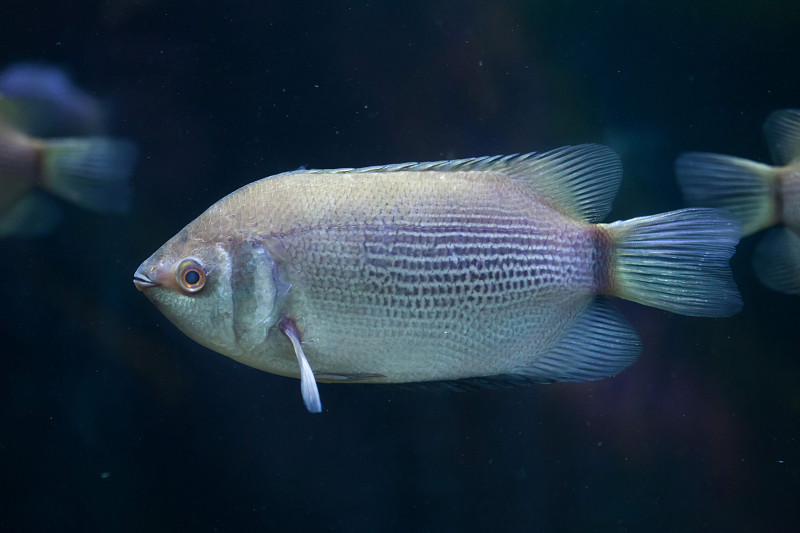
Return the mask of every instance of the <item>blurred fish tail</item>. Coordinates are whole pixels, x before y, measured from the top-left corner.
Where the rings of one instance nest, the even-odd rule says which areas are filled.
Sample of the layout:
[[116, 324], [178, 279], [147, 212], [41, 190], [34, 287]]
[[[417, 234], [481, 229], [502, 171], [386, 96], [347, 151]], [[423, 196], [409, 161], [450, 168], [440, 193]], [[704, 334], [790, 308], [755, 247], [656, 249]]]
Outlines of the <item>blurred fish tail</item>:
[[778, 168], [737, 157], [708, 153], [692, 152], [681, 155], [676, 162], [676, 174], [686, 200], [690, 205], [722, 208], [731, 212], [742, 222], [744, 235], [749, 235], [777, 223], [780, 217]]
[[734, 315], [742, 307], [741, 298], [728, 264], [741, 235], [741, 225], [727, 212], [715, 209], [692, 208], [600, 225], [604, 229], [609, 232], [611, 241], [608, 280], [604, 291], [622, 298], [684, 315], [714, 317]]
[[136, 161], [137, 153], [136, 147], [128, 141], [98, 137], [54, 139], [46, 141], [42, 157], [42, 185], [48, 190], [67, 200], [89, 209], [99, 212], [127, 212], [130, 207], [132, 193], [130, 185], [130, 178]]

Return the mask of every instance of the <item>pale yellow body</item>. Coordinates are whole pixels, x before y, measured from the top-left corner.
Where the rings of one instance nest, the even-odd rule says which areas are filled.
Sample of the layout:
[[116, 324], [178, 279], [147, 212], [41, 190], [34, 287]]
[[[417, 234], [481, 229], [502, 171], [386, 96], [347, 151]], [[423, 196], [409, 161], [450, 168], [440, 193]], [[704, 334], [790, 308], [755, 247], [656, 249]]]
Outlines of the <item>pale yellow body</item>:
[[639, 338], [617, 311], [597, 295], [611, 294], [687, 314], [714, 316], [732, 313], [741, 305], [726, 264], [738, 239], [740, 227], [714, 210], [685, 210], [605, 225], [596, 223], [608, 212], [621, 175], [618, 157], [605, 147], [586, 145], [527, 155], [355, 169], [289, 172], [254, 182], [220, 200], [155, 252], [136, 272], [133, 282], [184, 332], [205, 346], [257, 368], [281, 375], [300, 376], [308, 410], [321, 409], [314, 381], [377, 382], [409, 382], [512, 375], [539, 381], [592, 379], [617, 373], [639, 355]]
[[[232, 233], [240, 239], [259, 239], [279, 266], [281, 276], [292, 288], [284, 304], [285, 314], [297, 321], [307, 359], [318, 375], [377, 374], [370, 381], [422, 381], [508, 373], [546, 351], [594, 297], [595, 244], [593, 226], [570, 219], [544, 204], [520, 184], [510, 183], [507, 177], [476, 172], [429, 173], [397, 172], [336, 174], [294, 173], [256, 182], [211, 209], [230, 219]], [[275, 373], [297, 375], [292, 345], [281, 335], [274, 335], [276, 345], [264, 353], [238, 355], [246, 363]], [[386, 197], [403, 199], [387, 205]]]

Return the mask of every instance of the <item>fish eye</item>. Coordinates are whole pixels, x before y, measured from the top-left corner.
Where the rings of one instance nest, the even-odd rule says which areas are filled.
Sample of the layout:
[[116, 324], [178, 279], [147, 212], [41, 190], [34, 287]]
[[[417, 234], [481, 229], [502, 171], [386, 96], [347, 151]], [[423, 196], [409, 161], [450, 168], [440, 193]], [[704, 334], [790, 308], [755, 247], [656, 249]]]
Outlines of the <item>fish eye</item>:
[[199, 261], [190, 258], [182, 261], [178, 266], [176, 273], [176, 280], [179, 286], [186, 292], [191, 293], [195, 293], [199, 291], [204, 287], [206, 280], [206, 273]]

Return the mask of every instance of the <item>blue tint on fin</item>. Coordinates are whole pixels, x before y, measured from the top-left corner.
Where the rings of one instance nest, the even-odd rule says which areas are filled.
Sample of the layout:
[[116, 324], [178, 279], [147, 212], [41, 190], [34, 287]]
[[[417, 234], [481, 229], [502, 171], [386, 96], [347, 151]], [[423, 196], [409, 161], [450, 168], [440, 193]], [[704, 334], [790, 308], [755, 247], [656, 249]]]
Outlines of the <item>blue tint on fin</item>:
[[586, 381], [616, 375], [635, 361], [641, 351], [641, 342], [637, 333], [617, 309], [605, 297], [597, 297], [577, 319], [575, 323], [554, 348], [542, 356], [515, 370], [515, 373], [538, 382], [569, 381]]

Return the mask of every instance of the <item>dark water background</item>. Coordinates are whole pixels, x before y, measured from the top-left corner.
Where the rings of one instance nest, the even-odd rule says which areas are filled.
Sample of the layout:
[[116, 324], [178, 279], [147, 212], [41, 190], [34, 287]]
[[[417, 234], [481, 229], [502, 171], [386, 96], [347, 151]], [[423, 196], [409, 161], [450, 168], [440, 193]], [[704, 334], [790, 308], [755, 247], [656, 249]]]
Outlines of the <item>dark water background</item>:
[[136, 140], [143, 155], [135, 175], [135, 207], [128, 217], [103, 217], [67, 205], [58, 231], [43, 240], [5, 240], [0, 248], [0, 530], [7, 531], [598, 531], [792, 531], [800, 527], [800, 298], [773, 293], [757, 283], [749, 260], [757, 237], [743, 241], [732, 264], [746, 303], [743, 313], [731, 319], [691, 319], [623, 302], [622, 309], [643, 337], [645, 349], [639, 361], [616, 378], [584, 384], [561, 384], [459, 394], [354, 386], [320, 385], [325, 413], [309, 416], [299, 399], [299, 382], [262, 373], [206, 350], [181, 334], [132, 286], [131, 277], [140, 262], [211, 203], [246, 182], [301, 166], [327, 168], [541, 150], [584, 142], [606, 142], [621, 153], [626, 173], [610, 219], [628, 218], [682, 206], [671, 165], [680, 151], [705, 149], [769, 162], [760, 127], [771, 110], [800, 106], [800, 5], [796, 2], [472, 2], [173, 2], [111, 0], [85, 3], [4, 1], [0, 21], [0, 65], [25, 59], [58, 64], [112, 108], [112, 131]]

